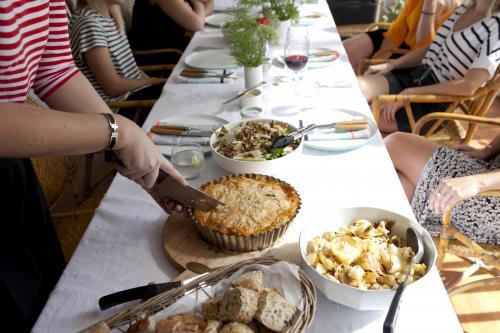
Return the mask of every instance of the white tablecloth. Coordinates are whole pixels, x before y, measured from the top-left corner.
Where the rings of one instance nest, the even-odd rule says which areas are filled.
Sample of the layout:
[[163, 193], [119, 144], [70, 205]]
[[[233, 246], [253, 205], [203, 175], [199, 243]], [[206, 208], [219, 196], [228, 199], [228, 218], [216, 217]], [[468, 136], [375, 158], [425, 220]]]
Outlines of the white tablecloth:
[[[103, 312], [99, 310], [97, 302], [101, 296], [117, 291], [146, 284], [151, 281], [161, 282], [172, 279], [180, 273], [169, 263], [163, 251], [161, 233], [167, 216], [139, 186], [117, 175], [96, 213], [90, 225], [34, 327], [33, 332], [67, 332], [78, 331], [119, 310], [115, 308]], [[299, 159], [277, 175], [297, 188], [303, 199], [303, 208], [289, 235], [297, 239], [300, 231], [312, 217], [340, 207], [357, 206], [371, 206], [383, 208], [414, 218], [383, 143], [381, 136], [377, 134], [373, 141], [359, 149], [343, 153], [328, 153], [305, 149]], [[343, 54], [339, 62], [326, 68], [307, 71], [303, 82], [321, 81], [325, 83], [343, 80], [352, 83], [352, 88], [322, 88], [314, 98], [306, 98], [298, 102], [323, 107], [320, 115], [315, 111], [305, 111], [293, 117], [281, 119], [293, 121], [314, 117], [316, 122], [326, 121], [336, 112], [327, 108], [346, 108], [360, 112], [371, 117], [370, 111], [359, 90], [325, 1], [321, 0], [318, 5], [302, 5], [302, 13], [317, 11], [328, 14], [309, 29], [311, 47], [335, 48]], [[184, 114], [213, 114], [231, 121], [240, 120], [238, 102], [222, 108], [220, 102], [234, 95], [244, 84], [242, 78], [231, 84], [173, 84], [172, 76], [165, 86], [162, 94], [145, 125], [147, 129], [153, 122], [169, 116]], [[398, 332], [461, 332], [460, 326], [436, 269], [429, 272], [431, 279], [414, 290], [410, 287], [404, 297], [397, 328]], [[330, 302], [318, 292], [318, 308], [309, 332], [381, 332], [385, 311], [361, 312]], [[290, 105], [294, 97], [289, 85], [267, 85], [264, 89], [264, 116], [276, 118], [275, 106]], [[203, 47], [225, 47], [220, 31], [211, 27], [195, 35], [185, 54], [189, 54], [193, 49]], [[190, 183], [195, 186], [227, 173], [208, 158], [205, 171], [201, 177]], [[279, 73], [273, 68], [267, 75], [268, 82]]]

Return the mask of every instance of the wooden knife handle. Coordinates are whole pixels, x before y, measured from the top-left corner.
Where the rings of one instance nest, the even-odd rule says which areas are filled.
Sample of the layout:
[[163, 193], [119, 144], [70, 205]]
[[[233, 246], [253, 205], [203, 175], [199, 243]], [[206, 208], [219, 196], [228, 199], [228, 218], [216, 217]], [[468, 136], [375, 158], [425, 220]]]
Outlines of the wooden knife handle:
[[361, 120], [353, 120], [338, 122], [335, 126], [336, 129], [350, 130], [353, 131], [362, 130], [368, 128], [368, 122], [365, 118]]
[[162, 135], [176, 135], [178, 136], [183, 134], [185, 130], [181, 130], [169, 128], [165, 128], [158, 126], [153, 126], [150, 131], [155, 134]]

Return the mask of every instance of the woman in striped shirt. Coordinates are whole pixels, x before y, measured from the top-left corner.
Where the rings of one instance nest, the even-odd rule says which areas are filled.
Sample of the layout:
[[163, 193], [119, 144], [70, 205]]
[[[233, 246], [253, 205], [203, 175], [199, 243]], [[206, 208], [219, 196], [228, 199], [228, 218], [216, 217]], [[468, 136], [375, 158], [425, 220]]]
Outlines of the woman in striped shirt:
[[[433, 41], [429, 46], [415, 50], [392, 62], [369, 67], [365, 75], [358, 78], [361, 90], [369, 103], [380, 94], [435, 94], [463, 96], [468, 96], [474, 94], [476, 90], [485, 84], [495, 74], [500, 58], [500, 41], [499, 37], [500, 23], [500, 0], [469, 0], [459, 7], [438, 30]], [[398, 131], [411, 132], [406, 112], [401, 112], [402, 104], [396, 103], [388, 106], [383, 110], [378, 124], [381, 131], [387, 133]], [[416, 121], [427, 113], [444, 110], [447, 105], [440, 104], [416, 104], [411, 107]], [[424, 129], [429, 128], [429, 123]]]
[[79, 11], [71, 18], [70, 27], [70, 34], [71, 44], [76, 65], [89, 80], [103, 99], [107, 101], [131, 99], [155, 99], [159, 97], [165, 79], [150, 77], [140, 70], [135, 60], [126, 36], [121, 30], [119, 10], [113, 10], [124, 0], [79, 0], [77, 4]]
[[[147, 188], [152, 188], [160, 168], [185, 185], [185, 180], [173, 168], [137, 125], [123, 117], [115, 115], [117, 129], [111, 131], [108, 116], [99, 113], [110, 113], [109, 109], [85, 78], [74, 65], [69, 44], [65, 3], [61, 0], [2, 0], [0, 4], [0, 208], [2, 214], [2, 239], [0, 243], [0, 306], [3, 312], [4, 330], [15, 324], [15, 332], [29, 332], [64, 267], [64, 260], [48, 209], [29, 158], [35, 156], [84, 154], [103, 150], [114, 142], [114, 150], [124, 164], [118, 168], [120, 173]], [[51, 109], [31, 106], [24, 103], [30, 88], [49, 105]], [[112, 141], [110, 135], [116, 130], [119, 136]], [[174, 208], [170, 201], [164, 207], [170, 209]]]

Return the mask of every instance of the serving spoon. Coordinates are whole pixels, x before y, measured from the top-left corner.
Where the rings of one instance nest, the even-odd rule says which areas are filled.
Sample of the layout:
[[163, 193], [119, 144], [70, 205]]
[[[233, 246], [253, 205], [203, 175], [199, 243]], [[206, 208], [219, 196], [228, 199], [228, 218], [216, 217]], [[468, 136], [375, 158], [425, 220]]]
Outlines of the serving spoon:
[[406, 287], [409, 276], [413, 275], [414, 269], [413, 264], [420, 262], [423, 256], [424, 252], [423, 243], [418, 233], [411, 227], [406, 230], [406, 242], [407, 246], [410, 246], [415, 254], [412, 258], [409, 265], [406, 276], [403, 282], [399, 285], [393, 298], [384, 322], [383, 327], [383, 333], [393, 333], [394, 331], [401, 302], [402, 295]]

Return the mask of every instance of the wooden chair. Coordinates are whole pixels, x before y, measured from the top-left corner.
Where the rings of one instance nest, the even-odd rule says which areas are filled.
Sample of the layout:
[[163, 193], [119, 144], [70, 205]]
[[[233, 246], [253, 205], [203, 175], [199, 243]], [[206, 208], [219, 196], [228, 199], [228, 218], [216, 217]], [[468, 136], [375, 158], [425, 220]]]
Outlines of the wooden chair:
[[[450, 296], [474, 288], [500, 283], [500, 246], [493, 244], [478, 244], [472, 241], [452, 225], [451, 216], [452, 209], [461, 202], [453, 206], [446, 209], [442, 217], [442, 224], [438, 242], [438, 254], [436, 266], [439, 270], [443, 270], [443, 260], [446, 253], [452, 254], [460, 257], [473, 264], [458, 277], [450, 281], [446, 281], [445, 286]], [[418, 133], [424, 124], [429, 121], [440, 119], [444, 119], [452, 121], [461, 121], [469, 123], [476, 126], [481, 124], [494, 126], [500, 129], [500, 119], [443, 112], [439, 112], [429, 114], [421, 118], [415, 125], [414, 134]], [[471, 282], [458, 286], [456, 286], [479, 270], [480, 269], [485, 270], [492, 274], [492, 278], [484, 279]], [[491, 196], [500, 197], [500, 188], [499, 190], [491, 191], [478, 194], [478, 196]], [[486, 264], [492, 264], [493, 268], [486, 266]], [[457, 240], [450, 240], [454, 238]], [[476, 259], [469, 259], [471, 257]]]
[[[471, 240], [452, 225], [451, 216], [452, 210], [458, 203], [453, 206], [446, 209], [442, 218], [443, 220], [439, 237], [438, 248], [438, 256], [436, 265], [440, 271], [443, 267], [443, 260], [446, 253], [452, 254], [460, 257], [473, 264], [457, 277], [449, 281], [446, 281], [445, 286], [450, 297], [451, 296], [475, 288], [493, 285], [500, 285], [500, 245], [492, 244], [479, 244]], [[481, 269], [491, 274], [493, 277], [473, 281], [463, 284], [459, 284]], [[500, 190], [479, 193], [478, 196], [491, 196], [500, 197]], [[450, 241], [451, 238], [456, 238], [455, 242]]]
[[[451, 103], [444, 112], [432, 113], [422, 117], [424, 123], [431, 120], [436, 120], [435, 124], [429, 129], [425, 136], [444, 144], [449, 145], [454, 144], [459, 142], [468, 143], [471, 139], [476, 131], [478, 122], [472, 116], [483, 117], [489, 109], [497, 95], [500, 85], [500, 69], [497, 70], [493, 77], [484, 86], [480, 88], [471, 96], [430, 95], [380, 95], [372, 102], [371, 107], [375, 120], [378, 121], [381, 111], [382, 105], [390, 103], [404, 103], [404, 111], [409, 119], [410, 127], [414, 134], [420, 134], [421, 125], [417, 126], [412, 112], [411, 103]], [[470, 121], [466, 131], [457, 121]], [[456, 117], [450, 115], [457, 111], [463, 111], [463, 115]], [[438, 127], [444, 122], [442, 121], [447, 121], [446, 126], [442, 129], [438, 131]]]

